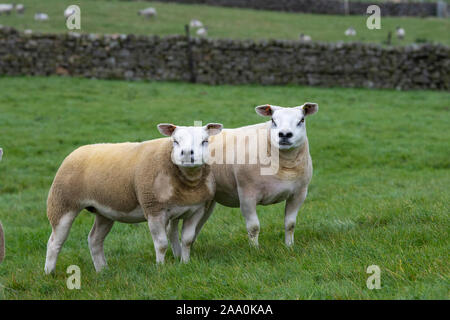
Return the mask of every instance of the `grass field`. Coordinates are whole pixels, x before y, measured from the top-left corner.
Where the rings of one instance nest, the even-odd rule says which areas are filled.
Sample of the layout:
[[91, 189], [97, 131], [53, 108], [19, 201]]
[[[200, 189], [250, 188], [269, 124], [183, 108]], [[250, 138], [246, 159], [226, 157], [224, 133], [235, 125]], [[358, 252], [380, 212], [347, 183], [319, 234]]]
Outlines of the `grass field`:
[[[360, 89], [327, 89], [290, 86], [212, 86], [171, 83], [125, 82], [62, 78], [0, 78], [0, 146], [6, 151], [0, 166], [0, 217], [6, 233], [7, 255], [0, 269], [0, 298], [9, 299], [178, 299], [326, 299], [448, 299], [450, 290], [449, 250], [450, 158], [449, 150], [450, 94], [441, 92], [422, 92], [373, 91]], [[254, 105], [269, 103], [288, 106], [299, 105], [305, 101], [314, 101], [320, 104], [320, 111], [307, 121], [308, 133], [315, 170], [308, 197], [298, 217], [293, 250], [284, 247], [283, 205], [258, 207], [261, 224], [260, 249], [251, 249], [248, 243], [244, 221], [239, 210], [219, 206], [206, 224], [193, 249], [190, 264], [182, 265], [168, 252], [165, 266], [157, 266], [151, 237], [146, 224], [132, 225], [116, 223], [104, 244], [110, 268], [100, 274], [95, 273], [87, 245], [87, 236], [93, 222], [93, 215], [85, 211], [76, 220], [59, 258], [55, 276], [45, 276], [43, 272], [47, 240], [51, 230], [46, 217], [46, 196], [56, 170], [66, 155], [80, 145], [98, 142], [139, 141], [159, 137], [156, 126], [160, 121], [192, 126], [194, 120], [219, 121], [229, 128], [263, 121], [254, 111]], [[67, 290], [65, 269], [73, 263], [81, 267], [82, 290]], [[381, 268], [381, 290], [368, 290], [366, 268], [374, 264]]]
[[[389, 31], [395, 31], [396, 26], [402, 26], [406, 31], [406, 37], [402, 42], [393, 37], [393, 44], [405, 44], [415, 42], [438, 42], [450, 45], [450, 39], [448, 35], [450, 28], [450, 19], [398, 17], [382, 17], [382, 30], [369, 30], [366, 26], [366, 16], [340, 16], [303, 14], [217, 7], [200, 5], [188, 5], [153, 2], [133, 2], [114, 0], [109, 1], [101, 0], [79, 0], [75, 2], [81, 7], [81, 32], [100, 33], [125, 33], [166, 35], [184, 33], [184, 25], [194, 18], [199, 19], [208, 27], [208, 33], [210, 37], [220, 38], [255, 39], [292, 39], [297, 40], [301, 32], [310, 35], [314, 41], [356, 41], [381, 43], [386, 40]], [[43, 1], [23, 0], [27, 8], [25, 15], [0, 16], [0, 24], [12, 26], [23, 30], [28, 28], [37, 31], [58, 33], [67, 31], [63, 14], [64, 9], [74, 2], [69, 0], [47, 0]], [[151, 6], [156, 7], [158, 14], [157, 19], [150, 20], [137, 16], [137, 10]], [[44, 22], [37, 22], [32, 18], [36, 12], [44, 12], [49, 14], [51, 20]], [[344, 36], [344, 31], [352, 25], [357, 31], [357, 36], [349, 38]]]

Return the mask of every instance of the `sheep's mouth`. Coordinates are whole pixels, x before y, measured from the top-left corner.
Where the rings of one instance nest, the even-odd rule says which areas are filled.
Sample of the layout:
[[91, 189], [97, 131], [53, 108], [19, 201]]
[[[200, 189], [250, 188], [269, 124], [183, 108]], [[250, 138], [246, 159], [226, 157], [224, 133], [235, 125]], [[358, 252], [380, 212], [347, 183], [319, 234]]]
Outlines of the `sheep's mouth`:
[[281, 141], [280, 140], [279, 145], [284, 146], [290, 146], [293, 144], [291, 142], [287, 141]]
[[187, 162], [182, 162], [180, 166], [188, 168], [193, 168], [203, 166], [203, 163]]

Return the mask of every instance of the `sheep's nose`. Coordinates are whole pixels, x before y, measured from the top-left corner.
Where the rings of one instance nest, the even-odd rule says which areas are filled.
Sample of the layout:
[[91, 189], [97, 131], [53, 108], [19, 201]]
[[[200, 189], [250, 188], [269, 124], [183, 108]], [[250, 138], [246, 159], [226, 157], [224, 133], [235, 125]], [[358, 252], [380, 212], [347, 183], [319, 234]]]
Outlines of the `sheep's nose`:
[[293, 136], [292, 132], [287, 132], [285, 133], [280, 131], [279, 133], [279, 137], [282, 138], [291, 138]]
[[192, 149], [190, 150], [185, 150], [187, 151], [183, 150], [182, 149], [181, 154], [182, 156], [186, 154], [184, 153], [188, 154], [192, 155], [190, 156], [194, 155], [194, 151]]

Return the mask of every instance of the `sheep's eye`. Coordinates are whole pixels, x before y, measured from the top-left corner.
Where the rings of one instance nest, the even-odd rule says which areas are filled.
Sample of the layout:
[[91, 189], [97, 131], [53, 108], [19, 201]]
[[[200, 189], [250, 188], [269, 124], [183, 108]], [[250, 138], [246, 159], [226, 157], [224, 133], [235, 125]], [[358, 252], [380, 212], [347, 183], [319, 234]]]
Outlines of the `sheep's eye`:
[[178, 142], [174, 140], [174, 142], [173, 140], [174, 145], [179, 145], [179, 143]]
[[272, 124], [275, 128], [276, 126], [277, 128], [277, 126], [274, 120], [272, 119], [271, 118]]
[[202, 145], [204, 145], [208, 144], [208, 140], [204, 140], [202, 143]]
[[300, 126], [303, 122], [304, 124], [305, 119], [306, 118], [302, 118], [298, 124]]

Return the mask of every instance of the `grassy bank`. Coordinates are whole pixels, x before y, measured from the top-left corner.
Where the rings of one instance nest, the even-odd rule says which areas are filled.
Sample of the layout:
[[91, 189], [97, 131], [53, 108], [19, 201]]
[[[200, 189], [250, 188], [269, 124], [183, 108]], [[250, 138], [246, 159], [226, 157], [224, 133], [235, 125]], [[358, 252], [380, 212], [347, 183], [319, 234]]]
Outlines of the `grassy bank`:
[[[0, 298], [11, 299], [135, 299], [150, 298], [299, 299], [318, 298], [387, 299], [448, 299], [449, 289], [449, 158], [449, 93], [374, 91], [359, 89], [327, 89], [287, 86], [211, 86], [174, 83], [136, 83], [63, 78], [0, 78], [0, 145], [5, 152], [0, 168], [0, 217], [5, 229], [7, 250], [6, 259], [0, 267]], [[228, 128], [263, 121], [254, 111], [254, 106], [265, 103], [289, 106], [302, 104], [306, 100], [320, 104], [320, 111], [308, 120], [307, 127], [315, 170], [308, 197], [298, 217], [294, 249], [284, 247], [283, 205], [258, 207], [261, 224], [260, 250], [249, 248], [244, 221], [239, 210], [218, 206], [197, 240], [190, 264], [182, 265], [168, 252], [165, 266], [156, 266], [152, 240], [146, 224], [130, 225], [116, 223], [104, 245], [110, 268], [101, 274], [95, 274], [87, 243], [87, 236], [93, 222], [93, 214], [84, 211], [76, 220], [58, 261], [56, 276], [45, 276], [43, 272], [47, 239], [51, 230], [46, 215], [46, 196], [56, 170], [65, 156], [78, 146], [98, 142], [139, 141], [159, 137], [156, 125], [161, 122], [192, 125], [194, 120], [222, 122]], [[67, 290], [65, 269], [73, 263], [81, 267], [82, 290]], [[374, 263], [381, 268], [381, 290], [367, 290], [365, 269]]]

